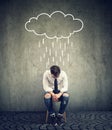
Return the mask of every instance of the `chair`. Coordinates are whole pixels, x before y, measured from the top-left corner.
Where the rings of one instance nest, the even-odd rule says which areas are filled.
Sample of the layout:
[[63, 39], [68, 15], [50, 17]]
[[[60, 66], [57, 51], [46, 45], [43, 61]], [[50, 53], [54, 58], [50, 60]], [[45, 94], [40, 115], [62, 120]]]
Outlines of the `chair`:
[[[45, 122], [47, 123], [48, 121], [49, 113], [47, 109], [46, 114]], [[66, 112], [65, 113], [64, 111], [63, 116], [66, 123]]]

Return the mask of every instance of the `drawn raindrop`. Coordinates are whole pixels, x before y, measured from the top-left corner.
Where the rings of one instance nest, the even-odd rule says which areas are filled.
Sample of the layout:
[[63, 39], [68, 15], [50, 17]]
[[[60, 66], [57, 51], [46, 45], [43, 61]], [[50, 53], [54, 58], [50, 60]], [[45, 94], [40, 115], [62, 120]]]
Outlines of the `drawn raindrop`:
[[66, 51], [66, 43], [64, 43], [64, 51]]
[[67, 54], [67, 59], [69, 63], [70, 60], [70, 56], [71, 55]]
[[55, 57], [57, 57], [57, 51], [55, 51]]
[[56, 38], [56, 42], [58, 43], [58, 38]]
[[68, 46], [70, 44], [69, 39], [70, 38], [67, 38]]
[[62, 49], [62, 58], [64, 54], [63, 50]]
[[54, 48], [54, 42], [52, 42], [52, 48]]
[[41, 45], [40, 42], [39, 40], [38, 46], [40, 49]]
[[52, 57], [52, 61], [54, 62], [54, 57]]
[[44, 43], [44, 39], [42, 39], [42, 42], [44, 46], [45, 41]]
[[48, 51], [48, 49], [46, 45], [46, 54]]
[[51, 49], [49, 49], [49, 56], [51, 56]]

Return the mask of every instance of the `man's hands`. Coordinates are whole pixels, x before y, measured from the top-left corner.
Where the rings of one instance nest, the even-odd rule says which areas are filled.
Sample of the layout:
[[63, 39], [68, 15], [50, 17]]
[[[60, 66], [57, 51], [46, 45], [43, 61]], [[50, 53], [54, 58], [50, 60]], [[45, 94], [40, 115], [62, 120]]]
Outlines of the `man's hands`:
[[52, 99], [54, 102], [57, 102], [60, 97], [61, 97], [62, 93], [61, 92], [57, 94], [55, 94], [52, 92], [51, 91]]

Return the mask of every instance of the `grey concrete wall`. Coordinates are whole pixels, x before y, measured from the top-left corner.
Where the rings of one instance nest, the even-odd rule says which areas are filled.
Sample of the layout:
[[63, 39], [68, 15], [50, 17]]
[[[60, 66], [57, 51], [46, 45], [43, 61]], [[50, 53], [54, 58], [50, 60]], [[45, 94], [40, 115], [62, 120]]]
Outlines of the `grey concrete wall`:
[[[11, 0], [7, 0], [0, 3], [0, 111], [7, 110], [11, 111], [15, 110], [20, 111], [26, 110], [30, 111], [34, 110], [35, 111], [45, 110], [43, 99], [44, 92], [42, 86], [42, 79], [43, 73], [46, 69], [46, 61], [49, 56], [47, 53], [44, 59], [43, 55], [45, 51], [45, 47], [51, 48], [52, 41], [44, 37], [37, 36], [25, 30], [25, 23], [30, 17], [39, 15], [41, 13], [45, 12], [50, 14], [54, 11], [59, 10], [63, 11], [65, 14], [69, 13], [73, 14], [76, 18], [80, 18], [84, 22], [84, 26], [83, 30], [78, 33], [73, 34], [70, 38], [70, 45], [67, 45], [67, 40], [61, 41], [63, 46], [65, 42], [67, 48], [66, 53], [64, 53], [63, 59], [65, 62], [64, 66], [62, 62], [58, 62], [61, 69], [65, 70], [68, 76], [69, 82], [69, 86], [70, 100], [68, 108], [69, 111], [84, 110], [112, 110], [112, 70], [111, 68], [112, 64], [112, 31], [111, 6], [109, 1], [87, 0], [47, 0]], [[59, 56], [61, 51], [59, 49], [59, 40], [57, 43], [54, 39], [55, 47], [56, 50], [57, 48]], [[70, 55], [70, 62], [67, 61], [67, 56], [68, 52]], [[50, 59], [50, 63], [48, 68], [53, 64], [51, 55]], [[42, 39], [46, 40], [45, 41], [44, 46], [42, 43]], [[43, 56], [42, 62], [40, 62], [40, 56]], [[39, 49], [39, 43], [40, 42], [41, 46]], [[59, 60], [58, 58], [55, 60]]]

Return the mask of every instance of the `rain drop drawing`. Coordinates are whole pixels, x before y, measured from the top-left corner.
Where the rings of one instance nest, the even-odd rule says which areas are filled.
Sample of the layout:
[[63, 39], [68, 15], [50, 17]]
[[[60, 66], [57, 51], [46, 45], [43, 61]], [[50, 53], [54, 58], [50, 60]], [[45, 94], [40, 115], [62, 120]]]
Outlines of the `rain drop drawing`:
[[[40, 62], [46, 61], [46, 68], [47, 68], [53, 64], [60, 65], [60, 64], [64, 66], [65, 64], [70, 62], [70, 51], [68, 51], [68, 47], [73, 47], [73, 42], [70, 42], [69, 38], [75, 33], [77, 33], [81, 31], [83, 29], [84, 25], [82, 20], [74, 17], [72, 14], [66, 14], [61, 11], [54, 11], [54, 12], [50, 14], [44, 13], [39, 14], [37, 17], [31, 17], [25, 24], [25, 29], [29, 32], [33, 33], [37, 36], [41, 37], [42, 35], [42, 40], [38, 42], [38, 49], [42, 49], [40, 48], [44, 46], [45, 50], [43, 53], [43, 55], [40, 55]], [[63, 58], [66, 57], [65, 59]], [[48, 44], [49, 42], [49, 46]], [[50, 41], [47, 41], [48, 40]]]

